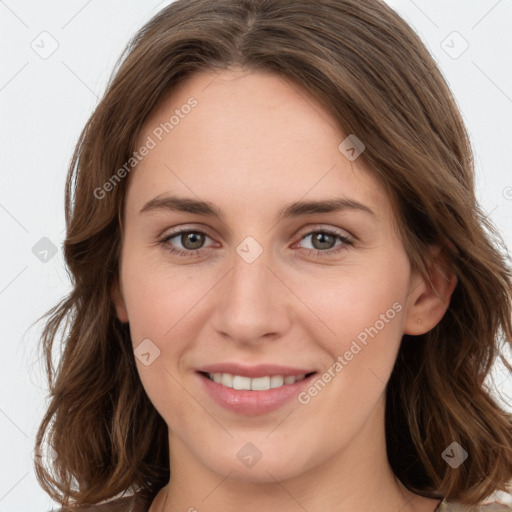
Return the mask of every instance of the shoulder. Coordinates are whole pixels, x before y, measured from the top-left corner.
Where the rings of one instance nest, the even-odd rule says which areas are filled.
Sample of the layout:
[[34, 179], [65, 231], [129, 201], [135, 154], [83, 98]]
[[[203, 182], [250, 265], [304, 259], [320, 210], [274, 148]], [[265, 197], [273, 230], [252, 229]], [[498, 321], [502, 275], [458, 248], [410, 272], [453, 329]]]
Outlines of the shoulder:
[[148, 512], [151, 502], [151, 501], [145, 500], [135, 495], [131, 495], [94, 505], [84, 506], [72, 508], [60, 508], [51, 510], [50, 512]]

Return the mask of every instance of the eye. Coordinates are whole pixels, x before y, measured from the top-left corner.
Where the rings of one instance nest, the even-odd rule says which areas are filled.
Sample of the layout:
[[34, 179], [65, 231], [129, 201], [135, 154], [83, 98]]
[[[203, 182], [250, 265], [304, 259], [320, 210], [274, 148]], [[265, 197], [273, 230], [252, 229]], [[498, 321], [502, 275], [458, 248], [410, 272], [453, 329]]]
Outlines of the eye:
[[[331, 256], [353, 245], [353, 240], [343, 232], [327, 228], [323, 228], [317, 230], [308, 232], [301, 238], [299, 243], [311, 237], [311, 243], [313, 247], [305, 249], [307, 255], [312, 256]], [[169, 252], [180, 257], [193, 257], [198, 255], [203, 248], [206, 239], [211, 239], [207, 234], [200, 230], [182, 229], [163, 238], [159, 243], [165, 246]], [[182, 246], [175, 247], [176, 243]], [[340, 244], [335, 244], [338, 239]]]
[[[202, 248], [206, 238], [211, 238], [200, 230], [188, 230], [184, 229], [168, 235], [159, 242], [168, 249], [170, 253], [185, 257], [189, 257], [197, 255]], [[180, 244], [182, 248], [175, 248], [173, 245], [177, 243]], [[171, 243], [172, 239], [177, 239], [175, 242]]]
[[[305, 240], [311, 237], [311, 241], [312, 249], [306, 249], [307, 255], [322, 256], [331, 256], [353, 245], [353, 241], [343, 232], [341, 232], [333, 229], [323, 228], [318, 230], [309, 232], [301, 238], [301, 241]], [[336, 243], [337, 240], [341, 241], [337, 246]]]

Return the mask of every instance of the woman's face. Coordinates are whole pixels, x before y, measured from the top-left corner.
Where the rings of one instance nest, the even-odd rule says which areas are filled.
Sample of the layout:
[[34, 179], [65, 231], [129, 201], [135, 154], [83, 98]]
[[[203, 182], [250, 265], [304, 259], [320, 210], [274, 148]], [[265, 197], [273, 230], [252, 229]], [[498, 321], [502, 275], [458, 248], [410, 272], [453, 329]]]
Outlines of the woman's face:
[[[226, 71], [193, 75], [160, 104], [145, 124], [138, 143], [140, 162], [130, 175], [124, 214], [125, 226], [120, 270], [121, 298], [115, 299], [118, 317], [129, 324], [140, 378], [148, 396], [169, 427], [171, 466], [213, 472], [239, 480], [262, 482], [286, 479], [314, 468], [341, 453], [357, 462], [384, 451], [384, 392], [404, 332], [417, 333], [414, 305], [421, 291], [421, 281], [411, 274], [408, 259], [393, 227], [390, 203], [380, 185], [361, 168], [356, 153], [337, 128], [334, 119], [302, 89], [277, 76], [258, 72]], [[282, 377], [310, 375], [303, 380], [288, 385]], [[220, 374], [211, 381], [203, 372]]]

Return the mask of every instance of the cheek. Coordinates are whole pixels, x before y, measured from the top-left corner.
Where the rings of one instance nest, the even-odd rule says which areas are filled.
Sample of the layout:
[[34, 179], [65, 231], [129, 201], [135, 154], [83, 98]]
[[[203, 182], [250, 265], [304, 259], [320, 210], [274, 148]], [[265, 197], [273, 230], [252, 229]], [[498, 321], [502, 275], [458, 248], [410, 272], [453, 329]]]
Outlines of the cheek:
[[133, 343], [136, 345], [146, 338], [154, 339], [158, 343], [163, 344], [164, 340], [169, 339], [179, 340], [185, 326], [190, 323], [190, 318], [194, 316], [194, 310], [208, 291], [207, 283], [203, 280], [197, 280], [197, 271], [179, 269], [173, 270], [161, 264], [153, 266], [138, 260], [134, 257], [126, 262], [123, 280], [124, 296], [128, 314]]
[[[342, 428], [346, 419], [346, 411], [357, 411], [360, 420], [373, 408], [383, 391], [393, 368], [402, 338], [405, 304], [408, 287], [408, 264], [405, 255], [398, 252], [360, 267], [347, 267], [335, 277], [315, 286], [303, 284], [300, 292], [315, 315], [309, 315], [310, 321], [301, 325], [308, 330], [308, 337], [320, 345], [331, 356], [331, 362], [320, 377], [326, 385], [320, 383], [304, 397], [304, 401], [312, 400], [308, 407], [313, 417], [325, 415], [327, 409], [338, 412], [329, 413], [336, 428]], [[337, 405], [332, 409], [323, 407], [324, 400]], [[316, 400], [317, 394], [323, 397]]]
[[334, 357], [349, 349], [352, 341], [358, 339], [364, 343], [365, 339], [371, 339], [372, 335], [383, 339], [399, 341], [402, 331], [408, 277], [406, 261], [401, 261], [400, 254], [383, 259], [372, 264], [357, 265], [334, 271], [326, 278], [309, 279], [301, 282], [297, 279], [294, 289], [312, 313], [300, 315], [302, 319], [311, 318], [305, 325], [311, 338], [323, 344], [330, 354]]
[[[129, 319], [131, 337], [138, 371], [142, 384], [155, 408], [170, 426], [175, 420], [169, 416], [169, 411], [183, 411], [190, 410], [190, 395], [186, 393], [181, 382], [180, 365], [183, 355], [193, 344], [194, 334], [190, 332], [194, 310], [192, 306], [199, 301], [201, 295], [198, 286], [190, 287], [190, 278], [184, 277], [183, 272], [167, 272], [163, 266], [151, 266], [134, 257], [125, 261], [123, 280], [124, 295]], [[149, 351], [150, 355], [145, 361], [141, 355]]]

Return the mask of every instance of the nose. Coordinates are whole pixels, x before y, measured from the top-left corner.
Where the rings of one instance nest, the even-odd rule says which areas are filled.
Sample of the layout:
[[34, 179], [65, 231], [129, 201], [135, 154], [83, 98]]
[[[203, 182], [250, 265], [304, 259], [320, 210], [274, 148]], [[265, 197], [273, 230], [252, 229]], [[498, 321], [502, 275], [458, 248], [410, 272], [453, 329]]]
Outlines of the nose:
[[231, 269], [216, 288], [215, 310], [211, 318], [213, 327], [218, 334], [239, 344], [261, 344], [261, 339], [275, 339], [287, 332], [291, 325], [293, 302], [293, 295], [287, 286], [283, 283], [283, 279], [268, 255], [269, 251], [264, 251], [252, 264], [246, 261], [235, 252]]

